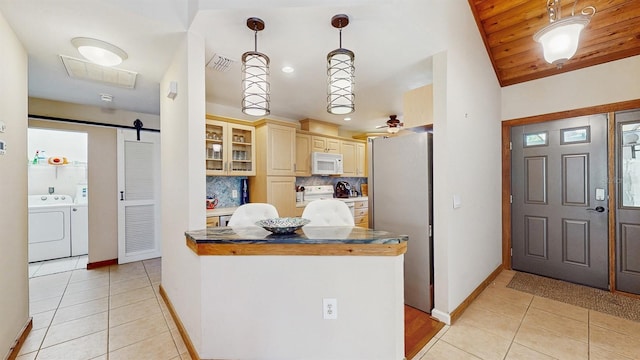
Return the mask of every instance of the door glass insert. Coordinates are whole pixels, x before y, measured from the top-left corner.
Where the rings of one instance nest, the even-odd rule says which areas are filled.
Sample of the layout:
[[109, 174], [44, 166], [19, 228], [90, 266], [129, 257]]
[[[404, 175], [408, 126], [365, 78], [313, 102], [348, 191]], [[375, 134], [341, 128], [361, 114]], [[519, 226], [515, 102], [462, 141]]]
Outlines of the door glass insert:
[[584, 127], [571, 128], [565, 129], [561, 129], [561, 144], [587, 143], [590, 142], [590, 129], [589, 125]]
[[532, 133], [524, 134], [524, 138], [523, 147], [546, 146], [548, 145], [548, 134], [545, 130], [544, 132]]
[[620, 142], [622, 146], [621, 151], [620, 177], [622, 205], [624, 207], [640, 207], [640, 157], [637, 156], [640, 152], [640, 122], [622, 124], [620, 129], [621, 131]]

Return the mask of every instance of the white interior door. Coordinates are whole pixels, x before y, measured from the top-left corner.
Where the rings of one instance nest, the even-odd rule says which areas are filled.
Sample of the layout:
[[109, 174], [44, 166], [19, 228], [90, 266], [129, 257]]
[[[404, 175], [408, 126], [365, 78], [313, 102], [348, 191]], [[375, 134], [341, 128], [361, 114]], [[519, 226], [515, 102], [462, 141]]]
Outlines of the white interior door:
[[136, 130], [120, 129], [118, 133], [118, 254], [119, 264], [153, 258], [161, 256], [160, 231], [159, 232], [160, 218], [159, 200], [160, 182], [160, 136], [159, 132], [140, 131], [140, 140], [137, 140]]

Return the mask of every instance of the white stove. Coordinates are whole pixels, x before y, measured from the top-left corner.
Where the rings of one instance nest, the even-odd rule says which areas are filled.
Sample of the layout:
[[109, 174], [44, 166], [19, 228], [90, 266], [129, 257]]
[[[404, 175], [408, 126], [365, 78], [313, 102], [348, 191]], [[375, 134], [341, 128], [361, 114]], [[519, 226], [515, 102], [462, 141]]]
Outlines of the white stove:
[[304, 201], [310, 201], [324, 199], [332, 199], [334, 194], [334, 189], [333, 185], [318, 185], [312, 186], [305, 187], [304, 194]]
[[[333, 199], [334, 197], [334, 185], [318, 185], [314, 186], [305, 187], [304, 196], [305, 203], [316, 200]], [[353, 216], [355, 213], [355, 205], [353, 201], [348, 201], [349, 199], [338, 198], [337, 200], [343, 201], [349, 208]]]

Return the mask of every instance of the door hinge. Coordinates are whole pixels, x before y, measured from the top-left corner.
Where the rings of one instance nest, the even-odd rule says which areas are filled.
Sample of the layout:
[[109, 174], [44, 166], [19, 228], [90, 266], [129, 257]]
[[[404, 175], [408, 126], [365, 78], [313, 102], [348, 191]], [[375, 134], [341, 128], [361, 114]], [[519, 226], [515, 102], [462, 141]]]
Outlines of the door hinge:
[[432, 225], [429, 225], [429, 237], [432, 237], [433, 236], [432, 231]]
[[510, 252], [510, 256], [513, 256], [513, 250], [511, 247]]
[[513, 197], [514, 196], [510, 195], [510, 204], [514, 203], [513, 202]]
[[512, 142], [509, 142], [509, 150], [512, 150]]

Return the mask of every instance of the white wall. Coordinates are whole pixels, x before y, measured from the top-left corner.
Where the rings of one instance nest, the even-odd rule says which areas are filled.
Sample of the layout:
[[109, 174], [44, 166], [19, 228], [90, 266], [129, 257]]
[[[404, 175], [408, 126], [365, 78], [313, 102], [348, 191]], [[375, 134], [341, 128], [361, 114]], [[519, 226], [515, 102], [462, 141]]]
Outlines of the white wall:
[[[403, 256], [208, 256], [202, 258], [202, 311], [204, 340], [200, 357], [208, 359], [299, 359], [400, 360], [404, 358]], [[337, 302], [337, 320], [324, 320], [322, 314], [322, 298], [335, 298]]]
[[49, 165], [46, 158], [44, 164], [34, 164], [30, 161], [28, 167], [28, 191], [29, 195], [47, 194], [49, 187], [54, 187], [55, 193], [73, 196], [75, 201], [77, 185], [82, 184], [87, 185], [87, 133], [83, 132], [28, 128], [28, 146], [27, 153], [31, 161], [37, 151], [45, 150], [45, 157], [65, 157], [69, 163], [65, 165]]
[[[440, 30], [447, 48], [445, 52], [434, 55], [434, 258], [435, 306], [433, 315], [448, 323], [450, 314], [467, 296], [501, 264], [501, 163], [500, 88], [467, 2], [459, 1], [438, 3], [439, 7], [432, 10], [442, 14], [444, 28]], [[452, 205], [454, 194], [460, 197], [462, 207], [454, 209]]]
[[[161, 119], [161, 177], [162, 265], [162, 285], [173, 304], [196, 348], [200, 348], [202, 341], [200, 312], [201, 308], [199, 258], [186, 246], [184, 231], [205, 228], [206, 212], [205, 204], [206, 194], [205, 152], [203, 146], [205, 139], [205, 73], [204, 38], [188, 31], [160, 85]], [[166, 91], [171, 81], [178, 81], [178, 94], [173, 100], [166, 97]]]
[[502, 88], [502, 120], [508, 120], [537, 115], [619, 102], [636, 99], [640, 99], [640, 56], [628, 58], [540, 79]]
[[28, 273], [27, 260], [28, 217], [27, 202], [27, 169], [26, 165], [27, 153], [27, 53], [0, 12], [0, 48], [2, 52], [2, 65], [0, 71], [0, 120], [6, 124], [6, 131], [0, 134], [0, 139], [6, 141], [7, 153], [0, 156], [0, 197], [4, 206], [0, 206], [0, 290], [0, 357], [5, 358], [29, 319]]

